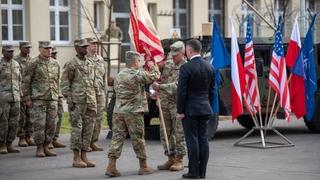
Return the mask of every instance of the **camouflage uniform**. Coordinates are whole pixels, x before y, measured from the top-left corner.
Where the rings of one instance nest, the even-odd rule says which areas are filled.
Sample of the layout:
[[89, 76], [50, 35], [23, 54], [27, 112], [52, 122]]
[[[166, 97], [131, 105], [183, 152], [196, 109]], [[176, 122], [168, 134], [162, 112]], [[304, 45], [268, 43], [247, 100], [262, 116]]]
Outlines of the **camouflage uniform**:
[[73, 59], [65, 64], [61, 80], [61, 91], [63, 95], [67, 100], [68, 106], [68, 110], [70, 114], [71, 128], [71, 150], [83, 150], [88, 151], [90, 146], [95, 120], [97, 106], [96, 101], [96, 86], [94, 64], [86, 57], [83, 59], [79, 59], [77, 55]]
[[180, 156], [184, 156], [186, 154], [184, 134], [182, 124], [182, 122], [176, 120], [176, 95], [179, 72], [180, 66], [186, 62], [184, 61], [177, 66], [171, 59], [165, 63], [163, 71], [161, 77], [160, 87], [159, 94], [160, 92], [161, 107], [163, 112], [164, 120], [168, 137], [170, 150], [172, 152], [167, 152], [167, 148], [164, 140], [163, 129], [160, 130], [160, 136], [163, 143], [164, 149], [166, 155], [173, 154]]
[[[113, 134], [108, 155], [109, 158], [116, 158], [120, 157], [122, 149], [123, 143], [128, 133], [131, 136], [133, 148], [137, 156], [141, 160], [145, 160], [146, 156], [144, 134], [144, 129], [143, 112], [147, 112], [148, 108], [145, 90], [145, 83], [151, 83], [154, 79], [158, 78], [159, 72], [152, 66], [150, 73], [142, 70], [138, 70], [131, 68], [126, 68], [121, 71], [117, 76], [115, 80], [114, 88], [116, 95], [116, 103], [114, 109], [113, 120], [113, 126], [112, 128]], [[130, 57], [130, 54], [126, 55]]]
[[36, 145], [40, 145], [50, 143], [54, 136], [57, 119], [57, 113], [59, 93], [59, 88], [60, 68], [57, 62], [51, 58], [45, 58], [40, 55], [34, 58], [31, 63], [27, 66], [26, 75], [25, 79], [23, 83], [25, 97], [26, 101], [32, 100], [31, 115], [31, 121], [33, 124], [33, 135]]
[[[26, 106], [26, 101], [25, 103], [24, 98], [23, 96], [20, 105], [20, 117], [18, 129], [18, 134], [16, 135], [20, 138], [23, 138], [32, 136], [32, 124], [30, 120], [30, 108]], [[18, 62], [20, 66], [21, 75], [22, 77], [22, 81], [24, 81], [26, 73], [26, 69], [27, 65], [31, 62], [31, 58], [30, 56], [24, 57], [20, 54], [16, 56], [15, 55], [14, 60]]]
[[17, 132], [18, 124], [20, 113], [21, 80], [20, 68], [19, 63], [13, 60], [7, 62], [3, 57], [0, 61], [0, 119], [0, 144], [11, 144], [14, 140], [16, 136]]

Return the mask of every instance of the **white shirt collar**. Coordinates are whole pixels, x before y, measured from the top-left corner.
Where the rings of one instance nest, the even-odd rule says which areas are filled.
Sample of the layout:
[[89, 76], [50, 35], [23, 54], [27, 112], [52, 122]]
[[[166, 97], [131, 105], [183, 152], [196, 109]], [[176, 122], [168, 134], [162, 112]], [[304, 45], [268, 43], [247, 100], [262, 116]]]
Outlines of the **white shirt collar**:
[[201, 55], [199, 54], [197, 54], [193, 56], [189, 59], [191, 60], [197, 57], [201, 57]]

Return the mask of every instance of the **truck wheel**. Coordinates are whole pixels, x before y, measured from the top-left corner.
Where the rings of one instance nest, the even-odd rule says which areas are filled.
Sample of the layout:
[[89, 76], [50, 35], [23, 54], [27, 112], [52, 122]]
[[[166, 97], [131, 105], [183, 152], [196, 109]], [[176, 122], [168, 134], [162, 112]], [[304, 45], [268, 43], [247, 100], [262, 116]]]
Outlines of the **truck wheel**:
[[111, 97], [110, 101], [107, 108], [107, 120], [109, 128], [109, 130], [106, 138], [109, 139], [111, 139], [112, 135], [112, 120], [113, 112], [115, 104], [116, 98], [115, 93], [113, 93]]
[[320, 106], [320, 92], [317, 92], [315, 98], [316, 98], [315, 105], [315, 111], [313, 116], [311, 120], [312, 121], [308, 121], [305, 117], [304, 120], [304, 121], [308, 129], [313, 133], [320, 133], [320, 114], [319, 110]]
[[214, 114], [209, 121], [208, 124], [207, 128], [208, 140], [212, 140], [214, 137], [216, 133], [218, 125], [219, 116], [216, 114]]
[[[239, 124], [243, 127], [247, 129], [252, 129], [255, 125], [251, 116], [252, 115], [240, 115], [237, 119]], [[262, 122], [264, 125], [265, 119], [265, 114], [262, 114]]]

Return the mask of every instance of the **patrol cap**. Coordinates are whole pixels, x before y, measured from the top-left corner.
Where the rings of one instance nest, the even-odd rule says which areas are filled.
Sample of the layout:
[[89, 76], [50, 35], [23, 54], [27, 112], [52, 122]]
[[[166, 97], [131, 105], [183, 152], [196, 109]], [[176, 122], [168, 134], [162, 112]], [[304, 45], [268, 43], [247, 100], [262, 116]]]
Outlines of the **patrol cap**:
[[176, 56], [182, 49], [185, 49], [185, 46], [183, 42], [182, 41], [178, 41], [174, 43], [170, 46], [170, 51], [172, 56]]
[[28, 41], [20, 41], [19, 44], [20, 49], [22, 47], [27, 48], [31, 48], [32, 46], [30, 42]]
[[89, 46], [87, 39], [78, 39], [74, 41], [74, 46], [77, 47], [82, 47]]
[[136, 60], [140, 61], [144, 59], [143, 58], [138, 52], [132, 51], [127, 51], [125, 55], [126, 60], [126, 64], [129, 65], [135, 60]]
[[52, 50], [51, 54], [52, 53], [57, 53], [58, 52], [56, 47], [53, 47]]
[[89, 37], [91, 38], [86, 38], [88, 43], [92, 44], [93, 43], [97, 43], [99, 41], [94, 37]]
[[5, 51], [10, 52], [14, 51], [14, 49], [12, 45], [3, 45], [2, 47], [2, 51]]
[[50, 41], [39, 41], [39, 48], [52, 48], [53, 47]]

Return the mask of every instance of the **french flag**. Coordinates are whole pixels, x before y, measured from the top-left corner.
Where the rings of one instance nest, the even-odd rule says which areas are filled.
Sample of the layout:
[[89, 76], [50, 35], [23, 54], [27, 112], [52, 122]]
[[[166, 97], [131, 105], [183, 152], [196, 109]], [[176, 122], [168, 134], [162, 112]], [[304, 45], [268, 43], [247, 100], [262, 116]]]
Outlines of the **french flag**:
[[244, 93], [245, 85], [245, 77], [243, 65], [241, 57], [239, 50], [237, 39], [237, 37], [230, 17], [229, 19], [231, 30], [231, 68], [232, 86], [231, 90], [232, 104], [232, 120], [236, 119], [237, 117], [243, 113], [242, 94]]

